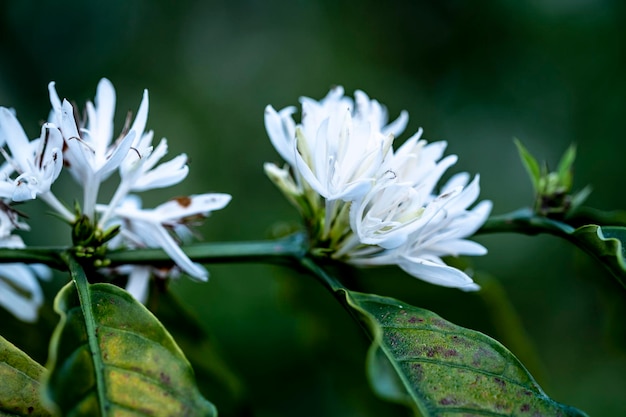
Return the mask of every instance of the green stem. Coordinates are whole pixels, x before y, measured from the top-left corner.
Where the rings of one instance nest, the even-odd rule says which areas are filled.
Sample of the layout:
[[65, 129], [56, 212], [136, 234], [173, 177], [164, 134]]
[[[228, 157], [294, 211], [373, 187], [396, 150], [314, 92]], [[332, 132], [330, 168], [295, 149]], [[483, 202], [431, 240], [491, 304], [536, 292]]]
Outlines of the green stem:
[[[263, 241], [205, 243], [182, 246], [183, 251], [195, 262], [206, 263], [249, 262], [287, 263], [303, 258], [309, 249], [306, 235], [299, 233], [280, 239]], [[124, 264], [149, 264], [155, 266], [172, 264], [171, 258], [163, 251], [159, 249], [133, 249], [135, 250], [114, 251], [107, 254], [107, 259], [111, 261], [112, 266]]]
[[[187, 245], [182, 248], [187, 255], [196, 262], [205, 263], [250, 262], [277, 263], [289, 263], [303, 259], [309, 250], [309, 243], [305, 233], [297, 233], [281, 239], [264, 241], [230, 242], [216, 242]], [[574, 228], [564, 223], [535, 215], [530, 209], [523, 209], [508, 214], [490, 217], [477, 234], [512, 232], [532, 235], [540, 233], [548, 233], [570, 240]], [[18, 249], [0, 248], [0, 263], [16, 262], [31, 263], [43, 263], [62, 270], [66, 269], [66, 265], [61, 259], [61, 255], [67, 248], [53, 248], [30, 248]], [[106, 255], [112, 266], [126, 264], [149, 264], [155, 266], [164, 266], [173, 264], [170, 258], [163, 250], [156, 248], [111, 251]]]
[[61, 270], [67, 270], [67, 264], [61, 260], [61, 253], [67, 249], [65, 248], [0, 248], [0, 263], [42, 263]]
[[504, 232], [513, 232], [531, 235], [542, 233], [547, 233], [564, 239], [576, 246], [597, 260], [609, 270], [622, 286], [626, 287], [626, 269], [623, 265], [623, 253], [616, 249], [611, 249], [608, 254], [602, 245], [598, 246], [598, 241], [597, 239], [590, 242], [578, 233], [579, 229], [562, 222], [543, 217], [536, 215], [528, 209], [523, 209], [508, 214], [490, 217], [481, 228], [475, 234], [499, 233]]
[[541, 233], [546, 233], [561, 237], [568, 239], [575, 228], [565, 223], [536, 215], [529, 209], [521, 209], [507, 214], [494, 216], [490, 217], [480, 229], [475, 233], [478, 234], [513, 232], [531, 235], [535, 235]]
[[313, 258], [308, 256], [300, 258], [299, 263], [305, 270], [311, 273], [315, 277], [330, 291], [335, 294], [339, 290], [345, 288], [337, 279], [333, 277], [324, 270]]
[[107, 416], [107, 410], [105, 385], [103, 369], [104, 365], [101, 360], [102, 356], [97, 337], [97, 327], [96, 320], [93, 314], [91, 296], [88, 280], [82, 267], [77, 261], [71, 253], [65, 251], [61, 256], [69, 268], [70, 274], [77, 290], [82, 312], [84, 317], [88, 342], [95, 371], [96, 382], [96, 386], [99, 402], [101, 416]]

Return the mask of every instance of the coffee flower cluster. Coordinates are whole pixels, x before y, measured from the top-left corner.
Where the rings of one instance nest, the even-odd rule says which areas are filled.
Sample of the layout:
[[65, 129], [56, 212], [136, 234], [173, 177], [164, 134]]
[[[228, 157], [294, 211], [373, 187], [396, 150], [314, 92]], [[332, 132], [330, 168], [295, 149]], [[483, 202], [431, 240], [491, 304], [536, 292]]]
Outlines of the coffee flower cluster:
[[[106, 260], [96, 256], [102, 248], [141, 247], [160, 247], [169, 255], [176, 265], [169, 273], [181, 271], [198, 280], [206, 280], [208, 275], [204, 267], [192, 262], [180, 248], [178, 242], [189, 235], [188, 220], [206, 217], [211, 212], [222, 208], [231, 200], [228, 194], [204, 194], [174, 199], [155, 208], [142, 209], [140, 198], [134, 193], [171, 186], [182, 181], [188, 174], [187, 156], [183, 154], [160, 164], [168, 149], [166, 138], [153, 146], [153, 131], [146, 131], [149, 101], [146, 90], [135, 118], [128, 117], [125, 125], [118, 136], [114, 136], [113, 122], [116, 97], [112, 84], [105, 78], [98, 83], [95, 101], [86, 103], [85, 118], [77, 117], [83, 112], [58, 95], [54, 83], [50, 83], [49, 92], [52, 108], [48, 122], [42, 125], [40, 137], [30, 141], [12, 109], [0, 107], [0, 151], [6, 160], [0, 168], [0, 247], [20, 248], [24, 246], [22, 240], [12, 231], [29, 229], [14, 209], [14, 204], [38, 198], [44, 201], [62, 218], [72, 225], [72, 236], [77, 254], [86, 257], [94, 256], [95, 267], [106, 266]], [[0, 264], [0, 304], [23, 320], [35, 320], [42, 296], [36, 276], [47, 277], [50, 273], [40, 266], [27, 266], [19, 264]], [[71, 211], [53, 194], [52, 185], [63, 170], [68, 171], [82, 190], [82, 205]], [[145, 300], [149, 277], [155, 270], [146, 266], [126, 266], [113, 272], [128, 274], [128, 289], [140, 300]], [[100, 184], [115, 174], [120, 178], [117, 188], [108, 204], [99, 201]]]
[[428, 143], [421, 139], [421, 129], [397, 149], [392, 148], [394, 138], [403, 132], [409, 119], [406, 111], [389, 124], [386, 109], [377, 100], [371, 100], [363, 91], [356, 91], [354, 99], [345, 96], [342, 87], [336, 87], [321, 101], [302, 97], [302, 116], [299, 125], [294, 120], [295, 106], [277, 111], [269, 105], [265, 112], [265, 126], [271, 142], [287, 164], [282, 168], [272, 163], [265, 163], [265, 172], [292, 203], [299, 209], [305, 220], [316, 254], [358, 265], [397, 265], [410, 274], [425, 281], [444, 286], [470, 290], [479, 288], [465, 272], [444, 264], [442, 257], [464, 255], [483, 255], [487, 250], [481, 245], [467, 239], [484, 223], [491, 210], [491, 202], [483, 201], [470, 208], [479, 197], [479, 176], [473, 179], [466, 173], [455, 174], [443, 187], [436, 187], [443, 174], [458, 158], [452, 154], [443, 158], [446, 142]]

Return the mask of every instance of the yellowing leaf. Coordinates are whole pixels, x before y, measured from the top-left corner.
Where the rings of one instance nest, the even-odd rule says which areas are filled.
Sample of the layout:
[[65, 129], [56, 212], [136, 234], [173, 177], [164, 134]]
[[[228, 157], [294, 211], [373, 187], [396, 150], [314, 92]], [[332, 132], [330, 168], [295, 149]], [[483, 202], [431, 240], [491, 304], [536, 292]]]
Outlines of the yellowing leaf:
[[64, 416], [215, 416], [215, 407], [201, 396], [196, 386], [193, 372], [190, 365], [170, 335], [153, 315], [124, 290], [109, 284], [88, 284], [84, 281], [87, 300], [80, 298], [74, 283], [69, 284], [60, 291], [55, 302], [55, 309], [62, 317], [51, 342], [50, 375], [46, 382], [46, 393], [48, 398]]

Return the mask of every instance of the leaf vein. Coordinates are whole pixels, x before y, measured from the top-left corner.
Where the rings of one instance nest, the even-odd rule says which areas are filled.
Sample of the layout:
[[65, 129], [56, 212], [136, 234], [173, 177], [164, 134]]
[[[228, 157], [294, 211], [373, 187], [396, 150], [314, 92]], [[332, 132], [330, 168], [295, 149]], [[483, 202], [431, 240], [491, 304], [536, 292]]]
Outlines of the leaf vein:
[[512, 384], [534, 392], [543, 395], [544, 392], [536, 391], [535, 387], [529, 387], [518, 381], [514, 380], [509, 377], [505, 376], [501, 373], [496, 373], [477, 368], [470, 367], [462, 364], [450, 363], [442, 361], [432, 359], [422, 358], [397, 358], [396, 361], [399, 362], [410, 363], [417, 362], [428, 363], [445, 367], [450, 367], [454, 368], [467, 370], [473, 372], [478, 373], [489, 376], [500, 378], [504, 381], [508, 382]]
[[170, 388], [166, 388], [159, 379], [149, 375], [141, 372], [135, 369], [121, 366], [112, 364], [108, 364], [104, 367], [120, 370], [132, 374], [138, 375], [142, 379], [149, 382], [153, 385], [157, 386], [168, 392], [172, 394], [176, 394], [177, 398], [179, 396], [185, 397], [184, 392], [174, 390]]
[[144, 341], [146, 341], [154, 345], [162, 347], [166, 350], [171, 354], [173, 354], [169, 349], [158, 341], [148, 337], [143, 334], [138, 332], [135, 330], [129, 330], [111, 326], [101, 324], [97, 327], [101, 330], [110, 330], [115, 331], [120, 333], [131, 334], [140, 338]]
[[504, 414], [487, 410], [475, 409], [466, 407], [450, 408], [443, 408], [439, 407], [435, 410], [441, 410], [447, 414], [452, 413], [470, 413], [473, 415], [478, 415], [494, 417], [510, 417], [512, 414]]

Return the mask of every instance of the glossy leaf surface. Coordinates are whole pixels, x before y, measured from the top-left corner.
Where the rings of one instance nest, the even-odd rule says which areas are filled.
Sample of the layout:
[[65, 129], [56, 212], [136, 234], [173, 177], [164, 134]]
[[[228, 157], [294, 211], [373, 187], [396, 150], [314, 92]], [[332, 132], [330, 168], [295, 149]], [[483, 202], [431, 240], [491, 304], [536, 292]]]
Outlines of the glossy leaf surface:
[[45, 372], [45, 368], [33, 360], [21, 350], [0, 336], [0, 416], [48, 416], [52, 415], [43, 407], [40, 397], [40, 381]]
[[62, 316], [51, 343], [50, 367], [51, 371], [46, 387], [47, 398], [60, 410], [60, 415], [69, 416], [216, 416], [215, 407], [201, 396], [196, 386], [192, 369], [182, 352], [158, 320], [143, 306], [122, 289], [109, 284], [87, 284], [85, 280], [88, 302], [82, 305], [74, 283], [66, 285], [56, 298], [55, 309]]
[[[503, 215], [491, 217], [477, 233], [510, 232], [516, 232], [531, 235], [542, 233], [548, 233], [565, 239], [576, 245], [602, 263], [612, 274], [622, 286], [626, 287], [626, 227], [622, 226], [589, 224], [576, 228], [566, 223], [533, 214], [530, 210], [525, 209]], [[623, 222], [625, 218], [623, 212], [611, 212], [591, 211], [582, 216], [574, 218], [578, 224], [581, 220], [598, 220]]]
[[368, 365], [369, 376], [374, 387], [381, 396], [404, 403], [418, 410], [424, 417], [473, 416], [569, 416], [586, 416], [581, 411], [555, 402], [545, 394], [518, 360], [500, 343], [481, 333], [457, 326], [429, 311], [407, 305], [394, 299], [367, 294], [339, 290], [344, 296], [348, 306], [358, 313], [371, 331], [374, 341], [369, 354]]
[[535, 158], [528, 151], [519, 140], [515, 139], [514, 142], [516, 146], [521, 160], [531, 180], [535, 192], [538, 192], [539, 186], [539, 181], [541, 177], [541, 170], [539, 164]]
[[606, 266], [621, 284], [626, 288], [626, 227], [618, 226], [608, 226], [588, 225], [576, 229], [572, 234], [579, 246], [586, 251], [591, 254]]

